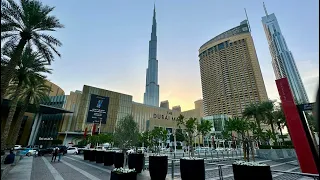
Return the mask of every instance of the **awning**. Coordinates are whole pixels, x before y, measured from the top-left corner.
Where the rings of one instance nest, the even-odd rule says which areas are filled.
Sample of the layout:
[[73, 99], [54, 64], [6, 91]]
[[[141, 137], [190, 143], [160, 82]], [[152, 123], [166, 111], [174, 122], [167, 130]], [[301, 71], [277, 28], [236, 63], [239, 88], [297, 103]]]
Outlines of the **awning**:
[[[65, 109], [52, 106], [42, 104], [41, 103], [39, 107], [37, 107], [33, 104], [29, 104], [26, 112], [33, 113], [49, 114], [53, 114], [70, 113], [74, 113], [71, 111], [65, 110]], [[2, 104], [1, 105], [1, 110], [2, 112], [9, 111], [9, 109], [10, 105], [9, 105], [11, 100], [5, 99], [4, 99]], [[20, 105], [18, 105], [18, 108], [20, 108]]]

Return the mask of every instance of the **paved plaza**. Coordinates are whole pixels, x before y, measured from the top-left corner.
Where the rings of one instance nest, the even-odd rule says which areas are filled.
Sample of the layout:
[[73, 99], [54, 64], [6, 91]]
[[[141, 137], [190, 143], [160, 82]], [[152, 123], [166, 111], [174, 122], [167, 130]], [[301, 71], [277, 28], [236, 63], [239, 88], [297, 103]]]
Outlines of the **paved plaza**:
[[[82, 155], [69, 155], [63, 156], [61, 162], [51, 162], [51, 156], [47, 155], [40, 157], [24, 157], [8, 174], [4, 179], [7, 180], [90, 180], [103, 180], [110, 179], [110, 174], [113, 167], [109, 167], [94, 162], [84, 161]], [[222, 169], [223, 179], [228, 180], [233, 179], [232, 168], [232, 163], [234, 160], [223, 161], [210, 163], [206, 163], [206, 179], [215, 180], [219, 180], [219, 170], [218, 166], [221, 165]], [[300, 172], [300, 169], [296, 160], [282, 160], [276, 161], [257, 159], [256, 160], [270, 165], [272, 170], [278, 170], [290, 172]], [[274, 179], [288, 179], [292, 180], [297, 179], [301, 180], [306, 178], [299, 175], [294, 175], [279, 173], [273, 173]], [[149, 173], [146, 169], [145, 171], [138, 175], [138, 180], [150, 180]], [[174, 167], [174, 179], [180, 179], [179, 162]], [[167, 179], [172, 179], [172, 164], [169, 162]]]

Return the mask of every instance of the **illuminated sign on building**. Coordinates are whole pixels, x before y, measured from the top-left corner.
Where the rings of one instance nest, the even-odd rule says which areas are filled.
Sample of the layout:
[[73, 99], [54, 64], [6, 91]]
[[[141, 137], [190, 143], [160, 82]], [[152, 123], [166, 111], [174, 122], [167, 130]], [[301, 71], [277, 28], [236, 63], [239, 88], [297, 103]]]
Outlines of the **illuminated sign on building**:
[[160, 119], [169, 120], [173, 120], [177, 118], [173, 117], [172, 116], [172, 112], [168, 111], [167, 114], [163, 115], [164, 114], [158, 114], [154, 113], [153, 116], [154, 119]]
[[109, 97], [99, 96], [100, 95], [91, 94], [90, 103], [88, 111], [87, 120], [88, 123], [100, 123], [101, 120], [101, 124], [106, 124], [107, 116], [109, 101]]

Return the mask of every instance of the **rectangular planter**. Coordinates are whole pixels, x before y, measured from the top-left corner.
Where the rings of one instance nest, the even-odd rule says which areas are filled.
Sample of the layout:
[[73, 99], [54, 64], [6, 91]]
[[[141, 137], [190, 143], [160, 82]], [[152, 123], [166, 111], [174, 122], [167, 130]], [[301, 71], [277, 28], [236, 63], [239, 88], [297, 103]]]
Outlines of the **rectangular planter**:
[[110, 180], [137, 180], [137, 173], [135, 172], [120, 174], [113, 172], [111, 172], [111, 175]]

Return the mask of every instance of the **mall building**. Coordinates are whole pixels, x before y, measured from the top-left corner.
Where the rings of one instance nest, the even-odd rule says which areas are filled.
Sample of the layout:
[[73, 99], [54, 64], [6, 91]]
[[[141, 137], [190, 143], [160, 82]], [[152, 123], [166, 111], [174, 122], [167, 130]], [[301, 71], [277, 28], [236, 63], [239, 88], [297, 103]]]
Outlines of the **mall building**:
[[[51, 100], [42, 104], [39, 109], [32, 108], [25, 114], [25, 118], [22, 125], [17, 143], [24, 146], [31, 145], [37, 145], [50, 146], [53, 140], [59, 139], [64, 144], [75, 143], [82, 138], [87, 128], [87, 134], [91, 134], [92, 128], [94, 123], [101, 133], [110, 133], [114, 132], [117, 121], [128, 115], [132, 115], [138, 126], [140, 132], [151, 130], [155, 127], [165, 127], [169, 132], [168, 136], [177, 128], [175, 120], [181, 113], [186, 119], [193, 117], [199, 120], [204, 116], [202, 99], [195, 101], [195, 108], [193, 109], [181, 112], [181, 107], [173, 110], [167, 106], [159, 107], [144, 104], [132, 101], [133, 97], [130, 95], [94, 87], [84, 85], [82, 91], [73, 91], [68, 95], [58, 86], [53, 83], [47, 82], [51, 86], [51, 90], [48, 94]], [[7, 115], [1, 112], [2, 124], [4, 128], [4, 123]], [[8, 110], [9, 105], [6, 106]]]

